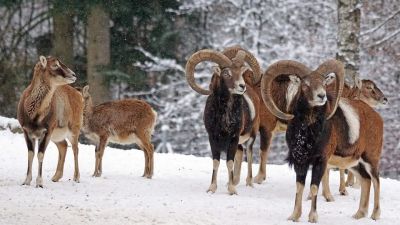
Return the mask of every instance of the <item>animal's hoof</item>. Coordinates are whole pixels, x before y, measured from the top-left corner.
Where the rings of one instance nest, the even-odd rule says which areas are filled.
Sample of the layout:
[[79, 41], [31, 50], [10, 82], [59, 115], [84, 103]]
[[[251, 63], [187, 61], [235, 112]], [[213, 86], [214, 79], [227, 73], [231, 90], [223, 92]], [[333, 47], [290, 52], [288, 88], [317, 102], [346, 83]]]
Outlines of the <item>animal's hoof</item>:
[[381, 215], [380, 209], [375, 209], [377, 210], [374, 210], [371, 216], [371, 219], [376, 220], [380, 219], [380, 213]]
[[26, 185], [29, 186], [31, 182], [32, 181], [27, 180], [23, 182], [22, 185]]
[[327, 202], [331, 202], [335, 201], [334, 197], [330, 194], [323, 194], [323, 195]]
[[237, 195], [237, 192], [235, 186], [231, 185], [228, 185], [228, 191], [230, 195]]
[[253, 179], [251, 178], [247, 178], [246, 181], [246, 186], [253, 187], [254, 187], [253, 184]]
[[347, 190], [344, 188], [344, 189], [339, 191], [341, 195], [347, 196], [348, 194]]
[[310, 212], [309, 217], [309, 218], [308, 222], [313, 223], [317, 223], [318, 221], [318, 216], [316, 212]]
[[217, 185], [215, 184], [211, 184], [208, 190], [207, 189], [207, 193], [212, 192], [210, 193], [215, 193], [216, 189], [217, 189]]
[[96, 171], [96, 172], [93, 173], [92, 177], [101, 177], [101, 173]]
[[354, 181], [346, 181], [345, 186], [348, 187], [352, 187], [354, 185]]
[[78, 175], [79, 176], [74, 176], [73, 180], [77, 183], [80, 183], [80, 176]]
[[266, 177], [267, 176], [263, 175], [258, 174], [256, 177], [254, 177], [253, 181], [255, 182], [253, 183], [262, 184], [263, 182], [266, 178]]
[[54, 182], [58, 182], [61, 178], [63, 176], [57, 173], [52, 177], [51, 181], [52, 180]]
[[251, 180], [250, 182], [246, 182], [246, 186], [254, 188], [253, 182]]
[[36, 181], [36, 185], [37, 189], [38, 187], [43, 188], [43, 181], [42, 177], [37, 177]]
[[354, 219], [360, 219], [366, 217], [366, 214], [368, 214], [364, 211], [358, 210], [353, 216]]
[[300, 215], [294, 214], [293, 213], [290, 217], [289, 216], [287, 220], [293, 221], [294, 222], [298, 222], [300, 217]]

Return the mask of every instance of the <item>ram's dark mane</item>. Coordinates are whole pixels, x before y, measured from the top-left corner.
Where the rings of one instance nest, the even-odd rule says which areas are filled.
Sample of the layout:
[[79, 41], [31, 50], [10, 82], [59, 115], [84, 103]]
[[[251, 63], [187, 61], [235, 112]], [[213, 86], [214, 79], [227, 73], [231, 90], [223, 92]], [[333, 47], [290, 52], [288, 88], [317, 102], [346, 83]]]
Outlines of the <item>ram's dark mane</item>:
[[331, 125], [329, 121], [326, 121], [327, 104], [320, 107], [310, 107], [306, 99], [302, 94], [299, 98], [294, 106], [293, 112], [295, 116], [293, 120], [289, 123], [286, 138], [289, 149], [287, 160], [290, 166], [294, 165], [294, 170], [300, 174], [306, 174], [309, 167], [315, 159], [322, 157], [322, 152], [329, 139], [331, 129]]

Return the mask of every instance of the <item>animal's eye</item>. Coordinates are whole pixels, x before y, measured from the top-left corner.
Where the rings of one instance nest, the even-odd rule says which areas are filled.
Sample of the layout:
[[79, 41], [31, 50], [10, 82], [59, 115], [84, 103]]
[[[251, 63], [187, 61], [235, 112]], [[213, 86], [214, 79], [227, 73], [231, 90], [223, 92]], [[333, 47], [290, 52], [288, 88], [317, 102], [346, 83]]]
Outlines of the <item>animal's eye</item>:
[[370, 90], [374, 89], [370, 86], [367, 86], [368, 91], [369, 90]]
[[60, 67], [56, 64], [52, 64], [54, 65], [51, 65], [51, 69], [54, 70], [56, 70]]
[[229, 71], [227, 70], [223, 70], [222, 73], [223, 76], [227, 78], [229, 78], [231, 75]]

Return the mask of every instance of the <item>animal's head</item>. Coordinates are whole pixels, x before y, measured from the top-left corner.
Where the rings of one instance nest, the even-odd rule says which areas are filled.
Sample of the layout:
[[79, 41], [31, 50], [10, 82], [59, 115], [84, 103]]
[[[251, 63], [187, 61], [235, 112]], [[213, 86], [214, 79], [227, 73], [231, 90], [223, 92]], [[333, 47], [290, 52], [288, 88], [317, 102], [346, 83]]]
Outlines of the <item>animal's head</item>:
[[23, 126], [25, 127], [22, 127], [24, 131], [28, 136], [30, 138], [33, 140], [42, 140], [45, 135], [47, 131], [47, 129], [45, 128], [37, 128], [37, 127], [32, 129], [32, 128], [28, 126]]
[[361, 100], [373, 107], [375, 107], [381, 104], [385, 105], [388, 101], [386, 97], [373, 81], [369, 80], [362, 80], [362, 84], [359, 96], [360, 100]]
[[74, 72], [65, 65], [58, 59], [54, 57], [49, 56], [49, 57], [40, 56], [39, 58], [39, 62], [36, 64], [35, 68], [35, 74], [36, 74], [43, 77], [41, 78], [51, 82], [49, 83], [56, 86], [74, 83], [76, 80], [76, 76]]
[[333, 79], [329, 74], [334, 73], [337, 80], [334, 90], [329, 93], [332, 98], [332, 106], [327, 118], [328, 119], [332, 117], [335, 112], [341, 95], [343, 90], [344, 82], [344, 66], [339, 61], [333, 60], [329, 60], [320, 65], [314, 72], [304, 65], [296, 61], [286, 60], [281, 60], [271, 65], [267, 70], [262, 78], [261, 83], [262, 97], [268, 109], [277, 117], [285, 120], [289, 120], [295, 117], [291, 114], [283, 113], [276, 105], [271, 95], [271, 84], [278, 76], [285, 75], [290, 75], [292, 80], [295, 75], [300, 82], [300, 87], [298, 95], [301, 94], [307, 101], [310, 107], [323, 106], [328, 102], [326, 85]]
[[[253, 81], [258, 82], [261, 76], [260, 67], [254, 56], [249, 52], [238, 47], [234, 47], [233, 56], [229, 57], [222, 53], [212, 50], [207, 49], [201, 50], [193, 54], [189, 59], [186, 65], [186, 77], [188, 82], [192, 89], [201, 94], [208, 95], [215, 91], [222, 86], [228, 90], [232, 94], [237, 94], [241, 95], [245, 93], [246, 89], [246, 84], [243, 75], [248, 68], [246, 64], [253, 70]], [[199, 63], [205, 61], [211, 61], [216, 63], [217, 65], [214, 70], [209, 90], [204, 89], [195, 82], [194, 74], [195, 68]]]

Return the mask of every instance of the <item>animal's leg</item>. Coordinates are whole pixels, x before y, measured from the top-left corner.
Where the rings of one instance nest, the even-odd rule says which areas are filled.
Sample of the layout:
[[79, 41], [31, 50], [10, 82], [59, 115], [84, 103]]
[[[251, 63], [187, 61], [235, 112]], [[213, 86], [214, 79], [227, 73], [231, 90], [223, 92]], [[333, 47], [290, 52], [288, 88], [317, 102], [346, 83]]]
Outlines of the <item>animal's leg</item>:
[[100, 177], [102, 174], [102, 160], [107, 143], [108, 137], [101, 136], [100, 138], [98, 150], [98, 164], [96, 177]]
[[[321, 161], [314, 163], [312, 170], [312, 175], [310, 191], [312, 196], [311, 197], [311, 209], [309, 215], [309, 219], [308, 221], [312, 223], [316, 223], [318, 220], [317, 208], [317, 204], [318, 188], [324, 173], [328, 172], [327, 171], [326, 166], [326, 162], [322, 161]], [[328, 185], [329, 187], [329, 183], [328, 181]]]
[[373, 171], [371, 171], [373, 187], [374, 187], [374, 206], [373, 211], [371, 217], [372, 219], [377, 220], [380, 218], [380, 212], [381, 214], [380, 205], [380, 187], [379, 170], [377, 169], [373, 169]]
[[294, 209], [292, 214], [288, 219], [288, 220], [292, 220], [294, 222], [298, 222], [300, 217], [302, 213], [302, 197], [304, 189], [304, 186], [306, 178], [306, 174], [304, 175], [296, 175], [296, 193]]
[[234, 159], [236, 152], [237, 145], [237, 141], [236, 140], [236, 144], [231, 143], [227, 151], [227, 159], [226, 163], [228, 171], [229, 182], [228, 183], [228, 191], [230, 195], [237, 194], [237, 192], [234, 184], [233, 183], [233, 179], [234, 175], [233, 173]]
[[40, 187], [43, 188], [43, 184], [42, 173], [43, 162], [45, 151], [49, 142], [50, 138], [49, 132], [48, 134], [47, 132], [41, 140], [39, 140], [39, 147], [37, 155], [38, 159], [38, 175], [36, 181], [36, 187]]
[[220, 162], [218, 155], [216, 154], [217, 155], [213, 156], [213, 169], [211, 182], [210, 186], [207, 191], [208, 192], [215, 193], [215, 192], [217, 188], [217, 175]]
[[[78, 158], [79, 153], [78, 140], [79, 136], [79, 132], [75, 132], [77, 133], [72, 137], [70, 141], [71, 141], [74, 157], [74, 176], [73, 180], [78, 183], [80, 182], [80, 178], [79, 161], [79, 156]], [[63, 161], [63, 166], [64, 164], [65, 158]], [[62, 168], [63, 170], [63, 167]]]
[[152, 178], [154, 165], [154, 148], [152, 144], [151, 143], [151, 135], [149, 134], [143, 133], [145, 134], [139, 133], [136, 134], [140, 141], [140, 143], [137, 143], [139, 146], [144, 152], [145, 163], [143, 177], [146, 177], [150, 179]]
[[359, 165], [355, 167], [352, 168], [352, 172], [354, 172], [354, 173], [361, 182], [361, 193], [359, 207], [358, 211], [353, 215], [353, 218], [358, 219], [362, 218], [367, 216], [368, 212], [369, 199], [370, 191], [371, 181], [370, 177], [364, 167], [360, 162]]
[[246, 186], [250, 186], [253, 187], [252, 167], [253, 157], [253, 145], [255, 141], [255, 136], [251, 137], [250, 138], [247, 142], [247, 146], [246, 150], [247, 158], [248, 169], [248, 173], [246, 181]]
[[347, 179], [346, 182], [345, 186], [347, 187], [355, 185], [354, 184], [354, 176], [352, 172], [348, 171]]
[[145, 144], [145, 147], [143, 147], [144, 151], [145, 161], [145, 165], [143, 177], [147, 177], [147, 178], [151, 179], [153, 174], [154, 154], [154, 150], [153, 145], [149, 143], [150, 144]]
[[[334, 198], [331, 193], [329, 183], [329, 168], [327, 168], [322, 178], [322, 194], [328, 203], [334, 201]], [[311, 191], [310, 193], [310, 200], [311, 198]]]
[[95, 167], [94, 172], [92, 176], [94, 177], [98, 177], [99, 175], [98, 176], [99, 171], [98, 170], [100, 158], [100, 151], [99, 153], [98, 143], [95, 148]]
[[340, 169], [340, 182], [339, 191], [341, 195], [348, 195], [348, 193], [346, 189], [345, 180], [345, 173], [344, 169]]
[[272, 133], [265, 130], [267, 129], [264, 128], [260, 128], [260, 152], [259, 150], [260, 158], [259, 169], [258, 173], [254, 178], [254, 182], [260, 184], [266, 179], [266, 164], [268, 156], [268, 152], [270, 145], [272, 137]]
[[67, 143], [64, 139], [63, 141], [55, 143], [58, 149], [59, 153], [57, 168], [57, 169], [52, 179], [53, 182], [57, 182], [61, 179], [63, 175], [63, 171], [64, 163], [66, 155], [67, 149]]
[[365, 170], [371, 178], [374, 189], [374, 207], [371, 216], [372, 219], [376, 220], [380, 218], [380, 212], [381, 214], [380, 207], [380, 186], [379, 173], [379, 169], [375, 166], [373, 166], [369, 163], [364, 161], [363, 163]]
[[29, 138], [28, 134], [24, 131], [24, 135], [26, 143], [28, 150], [28, 164], [26, 178], [23, 184], [21, 185], [30, 185], [32, 178], [32, 164], [34, 156], [35, 146], [35, 141]]
[[235, 155], [234, 164], [234, 174], [233, 183], [234, 185], [238, 185], [240, 181], [241, 172], [241, 168], [243, 157], [243, 152], [244, 150], [242, 145], [239, 145]]
[[234, 164], [233, 160], [228, 160], [226, 164], [227, 164], [228, 174], [229, 179], [228, 186], [228, 191], [230, 195], [237, 194], [237, 192], [234, 184], [233, 183], [233, 168]]

